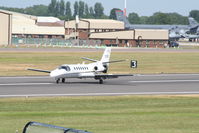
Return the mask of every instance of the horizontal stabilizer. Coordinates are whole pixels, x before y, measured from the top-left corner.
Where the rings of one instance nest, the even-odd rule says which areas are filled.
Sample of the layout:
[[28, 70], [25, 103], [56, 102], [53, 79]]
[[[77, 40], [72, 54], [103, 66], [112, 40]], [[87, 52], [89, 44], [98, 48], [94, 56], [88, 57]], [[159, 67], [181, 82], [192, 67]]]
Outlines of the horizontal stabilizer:
[[103, 62], [104, 63], [114, 63], [128, 61], [126, 60], [115, 60], [115, 61]]
[[52, 72], [47, 70], [34, 69], [28, 68], [27, 70], [39, 72], [50, 73]]
[[91, 58], [82, 57], [82, 59], [83, 59], [94, 62], [98, 62], [98, 60], [90, 59]]

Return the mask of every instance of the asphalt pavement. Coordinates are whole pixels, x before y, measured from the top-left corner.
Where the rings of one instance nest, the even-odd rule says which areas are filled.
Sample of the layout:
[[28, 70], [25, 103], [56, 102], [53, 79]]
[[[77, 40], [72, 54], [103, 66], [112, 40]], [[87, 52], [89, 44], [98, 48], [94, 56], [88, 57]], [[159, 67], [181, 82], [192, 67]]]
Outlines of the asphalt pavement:
[[136, 75], [132, 77], [122, 77], [117, 79], [105, 80], [104, 84], [99, 84], [97, 80], [91, 79], [67, 79], [65, 83], [56, 84], [54, 79], [45, 76], [23, 77], [0, 77], [0, 98], [7, 97], [32, 97], [55, 96], [104, 96], [127, 95], [186, 95], [199, 94], [199, 74], [158, 74], [156, 75]]

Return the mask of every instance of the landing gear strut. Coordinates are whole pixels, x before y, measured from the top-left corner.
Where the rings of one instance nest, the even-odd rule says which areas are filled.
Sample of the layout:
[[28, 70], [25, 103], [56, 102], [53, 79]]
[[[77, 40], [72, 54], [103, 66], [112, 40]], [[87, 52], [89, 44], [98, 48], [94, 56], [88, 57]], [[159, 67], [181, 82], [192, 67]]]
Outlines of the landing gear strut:
[[65, 78], [62, 78], [62, 83], [65, 83]]
[[57, 85], [58, 84], [60, 80], [59, 77], [56, 81]]
[[99, 81], [99, 84], [103, 84], [103, 80], [101, 78]]

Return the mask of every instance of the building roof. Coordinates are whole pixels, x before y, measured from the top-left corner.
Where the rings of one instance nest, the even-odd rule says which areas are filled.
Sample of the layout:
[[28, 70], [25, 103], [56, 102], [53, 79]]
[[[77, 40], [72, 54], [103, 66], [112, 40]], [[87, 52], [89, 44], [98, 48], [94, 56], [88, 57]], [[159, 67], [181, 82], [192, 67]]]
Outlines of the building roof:
[[[54, 25], [40, 26], [36, 24], [38, 18], [42, 18], [36, 16], [30, 15], [14, 12], [4, 10], [0, 10], [0, 11], [5, 12], [9, 14], [12, 14], [12, 34], [30, 34], [47, 35], [63, 35], [65, 34], [65, 30], [63, 25], [59, 27], [58, 27]], [[43, 18], [39, 20], [46, 21], [50, 20], [55, 21], [56, 19], [56, 23], [58, 23], [57, 20], [60, 20], [53, 17], [41, 17]], [[44, 19], [45, 18], [47, 19]]]
[[[123, 22], [109, 19], [80, 19], [79, 23], [78, 24], [78, 29], [90, 29], [88, 28], [93, 29], [124, 29], [125, 27], [124, 28], [124, 24]], [[65, 28], [76, 28], [76, 21], [74, 20], [70, 21], [66, 21], [65, 24]]]
[[5, 11], [0, 9], [0, 13], [7, 14], [7, 15], [11, 15], [11, 13]]
[[168, 34], [168, 30], [158, 30], [150, 29], [144, 30], [138, 29], [136, 30], [119, 31], [113, 32], [109, 32], [95, 33], [91, 33], [90, 38], [91, 39], [119, 39], [128, 40], [133, 39], [137, 39], [139, 38], [145, 40], [168, 40], [169, 38]]
[[37, 25], [35, 20], [22, 16], [13, 16], [13, 24], [12, 33], [15, 34], [36, 34], [53, 35], [64, 35], [65, 33], [64, 27], [50, 26], [39, 26]]
[[51, 23], [55, 23], [56, 22], [61, 21], [61, 20], [55, 17], [37, 17], [37, 22]]

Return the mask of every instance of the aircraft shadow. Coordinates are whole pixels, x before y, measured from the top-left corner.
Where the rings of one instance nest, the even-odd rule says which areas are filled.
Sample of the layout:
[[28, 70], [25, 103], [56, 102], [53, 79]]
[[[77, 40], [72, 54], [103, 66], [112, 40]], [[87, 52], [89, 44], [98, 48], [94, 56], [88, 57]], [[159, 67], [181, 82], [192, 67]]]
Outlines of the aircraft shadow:
[[134, 86], [136, 85], [129, 84], [126, 82], [122, 83], [112, 82], [107, 81], [107, 83], [105, 80], [103, 84], [99, 84], [99, 82], [89, 81], [79, 81], [81, 82], [75, 81], [77, 82], [73, 81], [71, 82], [60, 83], [58, 84], [67, 85], [82, 85], [80, 84], [87, 85], [102, 85], [103, 86], [104, 85], [109, 86], [107, 85], [114, 86]]

